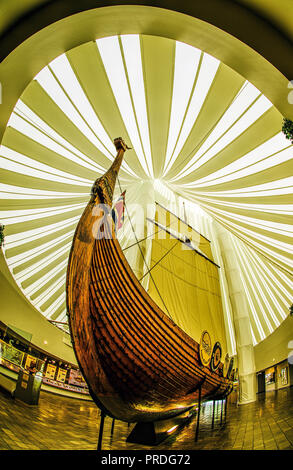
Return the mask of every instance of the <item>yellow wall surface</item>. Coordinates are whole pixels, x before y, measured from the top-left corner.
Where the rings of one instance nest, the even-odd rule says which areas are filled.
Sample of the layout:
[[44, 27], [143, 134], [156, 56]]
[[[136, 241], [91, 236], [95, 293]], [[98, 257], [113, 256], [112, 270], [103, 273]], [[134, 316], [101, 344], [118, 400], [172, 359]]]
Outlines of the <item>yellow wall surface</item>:
[[268, 368], [283, 361], [288, 359], [288, 356], [292, 349], [289, 346], [289, 342], [293, 340], [293, 316], [288, 316], [275, 331], [264, 340], [254, 347], [255, 356], [256, 370], [257, 372]]
[[64, 343], [64, 339], [69, 340], [69, 335], [63, 332], [59, 329], [51, 324], [37, 311], [33, 307], [17, 289], [13, 287], [14, 282], [9, 272], [1, 251], [0, 260], [0, 295], [1, 301], [0, 320], [7, 325], [18, 328], [32, 334], [31, 343], [58, 357], [75, 364], [77, 363], [74, 355], [73, 348]]

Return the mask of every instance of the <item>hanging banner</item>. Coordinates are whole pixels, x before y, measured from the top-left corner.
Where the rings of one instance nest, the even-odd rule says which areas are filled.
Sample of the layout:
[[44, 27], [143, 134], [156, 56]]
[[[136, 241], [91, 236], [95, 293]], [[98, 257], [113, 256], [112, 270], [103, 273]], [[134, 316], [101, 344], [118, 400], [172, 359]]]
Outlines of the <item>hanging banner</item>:
[[122, 228], [124, 220], [125, 202], [125, 197], [126, 189], [120, 196], [116, 202], [111, 212], [113, 221], [115, 226], [115, 231], [117, 234], [117, 231], [121, 228]]

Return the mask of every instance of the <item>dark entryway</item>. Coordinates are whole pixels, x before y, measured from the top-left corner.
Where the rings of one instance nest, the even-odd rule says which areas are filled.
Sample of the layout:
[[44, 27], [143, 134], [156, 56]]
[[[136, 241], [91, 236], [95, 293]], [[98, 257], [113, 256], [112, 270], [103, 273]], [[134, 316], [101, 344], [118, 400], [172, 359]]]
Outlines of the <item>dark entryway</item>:
[[260, 393], [265, 392], [265, 373], [264, 371], [257, 374], [257, 384], [258, 386], [257, 393]]

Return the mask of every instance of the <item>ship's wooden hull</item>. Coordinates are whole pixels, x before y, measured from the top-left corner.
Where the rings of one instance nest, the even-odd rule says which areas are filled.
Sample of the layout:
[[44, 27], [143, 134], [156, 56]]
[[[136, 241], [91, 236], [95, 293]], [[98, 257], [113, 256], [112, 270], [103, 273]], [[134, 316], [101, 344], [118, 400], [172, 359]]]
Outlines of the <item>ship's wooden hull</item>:
[[111, 204], [117, 170], [116, 172], [110, 171], [95, 184], [96, 190], [82, 216], [76, 230], [69, 259], [67, 278], [67, 305], [72, 341], [79, 365], [95, 402], [110, 416], [129, 422], [146, 421], [153, 421], [175, 415], [193, 406], [197, 402], [199, 385], [202, 384], [201, 395], [203, 399], [214, 396], [223, 396], [229, 392], [231, 383], [221, 376], [222, 363], [216, 373], [201, 365], [199, 355], [199, 345], [172, 321], [155, 303], [140, 284], [129, 265], [114, 234], [108, 239], [96, 239], [94, 233], [101, 216], [93, 215], [98, 203]]

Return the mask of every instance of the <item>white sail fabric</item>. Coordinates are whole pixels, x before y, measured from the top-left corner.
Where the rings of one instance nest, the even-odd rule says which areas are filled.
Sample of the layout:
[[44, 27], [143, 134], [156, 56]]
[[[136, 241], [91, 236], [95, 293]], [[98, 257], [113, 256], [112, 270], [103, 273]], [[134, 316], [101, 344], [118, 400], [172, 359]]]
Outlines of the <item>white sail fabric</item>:
[[154, 236], [152, 243], [152, 251], [150, 268], [149, 293], [159, 306], [188, 334], [198, 342], [203, 331], [206, 330], [210, 333], [213, 344], [218, 341], [222, 344], [223, 352], [227, 352], [225, 336], [226, 338], [219, 280], [218, 266], [187, 245], [178, 240], [168, 233], [164, 232], [164, 238], [159, 237], [159, 233]]

